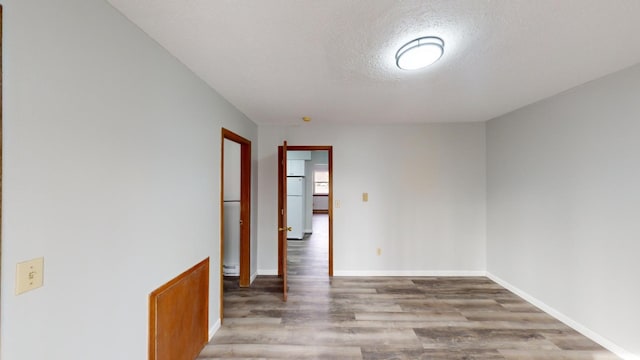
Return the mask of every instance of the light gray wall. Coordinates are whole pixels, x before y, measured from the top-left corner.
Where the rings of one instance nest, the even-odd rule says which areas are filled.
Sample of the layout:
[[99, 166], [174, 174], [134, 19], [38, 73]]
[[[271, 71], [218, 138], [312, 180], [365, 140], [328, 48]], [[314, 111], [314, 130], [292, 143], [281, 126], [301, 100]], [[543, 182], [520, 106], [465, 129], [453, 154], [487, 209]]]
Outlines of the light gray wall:
[[488, 122], [487, 130], [488, 186], [488, 271], [492, 274], [535, 298], [600, 340], [640, 356], [640, 308], [639, 263], [640, 242], [640, 66], [635, 66]]
[[228, 200], [239, 201], [241, 192], [241, 145], [233, 141], [224, 138], [224, 195], [223, 193], [224, 200]]
[[[256, 126], [103, 0], [6, 0], [4, 4], [4, 150], [1, 327], [1, 359], [147, 359], [148, 296], [151, 291], [206, 257], [211, 257], [210, 326], [217, 322], [219, 305], [219, 269], [220, 143], [222, 126], [254, 141], [258, 138]], [[43, 255], [45, 260], [44, 287], [15, 297], [15, 263]]]
[[[310, 161], [305, 161], [305, 192], [304, 229], [304, 233], [312, 233], [313, 231], [312, 221], [313, 209], [313, 160], [309, 160]], [[313, 159], [313, 152], [311, 152]]]
[[[303, 126], [259, 126], [259, 246], [259, 273], [274, 273], [277, 268], [277, 148], [286, 139], [290, 145], [333, 145], [334, 163], [334, 199], [342, 202], [340, 207], [334, 207], [334, 257], [336, 274], [406, 274], [459, 273], [485, 270], [485, 123], [449, 124], [376, 126], [322, 125], [307, 124]], [[362, 202], [362, 192], [369, 192], [369, 203]], [[382, 248], [382, 255], [377, 257], [376, 248]]]

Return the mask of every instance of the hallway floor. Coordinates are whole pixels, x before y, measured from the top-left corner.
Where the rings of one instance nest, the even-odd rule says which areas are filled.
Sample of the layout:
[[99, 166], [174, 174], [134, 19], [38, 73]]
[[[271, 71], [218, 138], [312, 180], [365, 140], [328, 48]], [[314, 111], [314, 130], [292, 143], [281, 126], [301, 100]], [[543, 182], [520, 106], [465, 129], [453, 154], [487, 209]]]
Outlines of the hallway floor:
[[294, 276], [298, 275], [305, 276], [328, 276], [328, 214], [313, 214], [312, 221], [313, 234], [306, 234], [302, 240], [287, 240], [288, 252], [288, 276]]
[[[233, 281], [225, 282], [225, 322], [197, 359], [471, 359], [617, 359], [613, 354], [485, 277], [327, 277], [327, 234], [314, 225], [315, 234], [302, 241], [290, 240], [289, 298], [286, 303], [282, 301], [282, 281], [276, 276], [259, 276], [250, 288], [238, 288]], [[314, 221], [322, 221], [322, 217], [314, 217]]]

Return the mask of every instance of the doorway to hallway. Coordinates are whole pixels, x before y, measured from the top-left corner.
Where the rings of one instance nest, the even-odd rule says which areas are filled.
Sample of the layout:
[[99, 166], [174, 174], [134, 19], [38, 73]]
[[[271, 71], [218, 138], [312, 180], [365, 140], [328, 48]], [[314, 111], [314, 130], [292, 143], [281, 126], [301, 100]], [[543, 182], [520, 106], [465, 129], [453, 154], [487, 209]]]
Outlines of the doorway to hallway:
[[238, 287], [248, 287], [250, 283], [250, 266], [251, 258], [250, 254], [251, 204], [251, 141], [222, 127], [221, 132], [221, 157], [220, 210], [220, 320], [224, 320], [224, 309], [225, 271], [231, 269], [233, 276], [228, 279]]
[[[298, 276], [333, 276], [333, 159], [332, 146], [288, 146], [285, 141], [283, 146], [279, 147], [278, 152], [279, 171], [278, 188], [279, 233], [278, 238], [278, 274], [283, 280], [284, 299], [286, 302], [287, 275]], [[322, 211], [313, 211], [318, 210], [314, 205], [318, 202], [323, 202]], [[289, 209], [302, 209], [295, 220], [296, 214], [290, 212]], [[316, 197], [321, 197], [323, 201], [317, 201]], [[296, 227], [304, 231], [293, 231]], [[288, 188], [295, 189], [289, 193]], [[294, 207], [297, 200], [300, 204]], [[322, 172], [324, 176], [317, 176]], [[286, 237], [282, 230], [286, 232]]]

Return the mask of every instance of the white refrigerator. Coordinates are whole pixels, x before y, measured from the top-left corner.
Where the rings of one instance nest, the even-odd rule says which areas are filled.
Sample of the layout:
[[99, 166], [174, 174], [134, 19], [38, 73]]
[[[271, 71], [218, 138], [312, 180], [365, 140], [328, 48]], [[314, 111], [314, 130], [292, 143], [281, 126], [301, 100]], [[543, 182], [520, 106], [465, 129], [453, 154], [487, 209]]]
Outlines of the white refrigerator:
[[304, 235], [304, 216], [305, 194], [305, 177], [287, 177], [287, 226], [292, 228], [287, 237], [291, 239], [302, 239]]

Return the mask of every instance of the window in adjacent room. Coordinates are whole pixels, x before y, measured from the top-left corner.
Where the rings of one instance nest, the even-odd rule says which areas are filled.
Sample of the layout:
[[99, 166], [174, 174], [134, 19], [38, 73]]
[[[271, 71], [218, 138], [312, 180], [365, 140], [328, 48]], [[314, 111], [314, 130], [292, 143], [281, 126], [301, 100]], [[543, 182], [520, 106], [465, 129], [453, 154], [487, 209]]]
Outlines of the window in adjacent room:
[[325, 164], [314, 164], [313, 179], [314, 187], [313, 191], [314, 195], [329, 195], [329, 177], [328, 166]]

